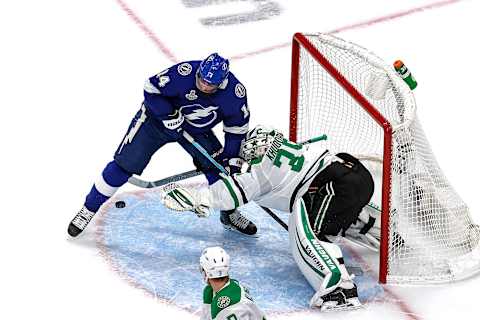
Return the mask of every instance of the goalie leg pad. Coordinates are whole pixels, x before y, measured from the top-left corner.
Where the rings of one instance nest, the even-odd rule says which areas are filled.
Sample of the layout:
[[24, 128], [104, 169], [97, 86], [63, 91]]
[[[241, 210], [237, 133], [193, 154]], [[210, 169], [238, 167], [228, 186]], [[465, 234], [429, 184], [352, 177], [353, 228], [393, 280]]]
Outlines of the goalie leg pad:
[[317, 292], [311, 301], [313, 306], [322, 306], [324, 299], [322, 297], [334, 291], [339, 287], [346, 289], [352, 289], [354, 286], [352, 279], [345, 267], [341, 250], [338, 246], [332, 243], [321, 241], [317, 239], [309, 223], [304, 202], [301, 198], [297, 203], [290, 217], [289, 224], [289, 228], [290, 246], [295, 260], [299, 268], [309, 283]]

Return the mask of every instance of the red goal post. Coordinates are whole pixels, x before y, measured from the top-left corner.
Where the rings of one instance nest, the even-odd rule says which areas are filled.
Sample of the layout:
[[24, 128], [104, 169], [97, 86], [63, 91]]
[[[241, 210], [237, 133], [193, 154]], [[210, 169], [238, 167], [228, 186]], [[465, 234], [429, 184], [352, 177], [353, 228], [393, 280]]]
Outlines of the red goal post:
[[291, 141], [297, 141], [297, 117], [299, 74], [299, 67], [300, 45], [312, 55], [318, 63], [322, 65], [329, 73], [368, 113], [377, 123], [383, 129], [384, 137], [383, 179], [382, 184], [382, 217], [381, 240], [379, 273], [379, 282], [386, 283], [388, 257], [389, 219], [390, 204], [391, 162], [392, 127], [390, 124], [375, 107], [370, 104], [317, 49], [316, 49], [304, 35], [300, 33], [295, 33], [292, 45], [292, 64], [290, 114], [290, 123], [289, 136]]
[[368, 162], [375, 162], [376, 190], [376, 203], [381, 209], [379, 272], [380, 283], [413, 284], [426, 284], [456, 281], [480, 272], [480, 228], [472, 221], [468, 209], [444, 176], [433, 154], [416, 114], [416, 103], [412, 92], [392, 67], [368, 50], [357, 45], [327, 34], [308, 34], [296, 33], [293, 38], [292, 55], [290, 125], [290, 137], [292, 141], [305, 140], [320, 134], [327, 134], [328, 138], [324, 146], [332, 152], [348, 152]]

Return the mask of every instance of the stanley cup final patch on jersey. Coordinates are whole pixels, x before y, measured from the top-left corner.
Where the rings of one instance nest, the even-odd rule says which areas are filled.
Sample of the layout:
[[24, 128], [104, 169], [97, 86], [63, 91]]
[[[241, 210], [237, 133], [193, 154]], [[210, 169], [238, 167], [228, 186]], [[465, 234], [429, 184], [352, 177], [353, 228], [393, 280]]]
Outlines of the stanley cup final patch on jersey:
[[197, 95], [195, 90], [192, 90], [187, 94], [184, 96], [190, 101], [196, 100], [198, 97], [198, 95]]
[[181, 63], [177, 68], [178, 73], [183, 76], [188, 76], [192, 71], [192, 65], [188, 63]]
[[235, 87], [235, 93], [238, 98], [244, 98], [246, 94], [246, 90], [244, 86], [240, 83], [237, 83]]
[[218, 308], [223, 309], [230, 305], [231, 299], [227, 296], [223, 296], [219, 298], [217, 304]]

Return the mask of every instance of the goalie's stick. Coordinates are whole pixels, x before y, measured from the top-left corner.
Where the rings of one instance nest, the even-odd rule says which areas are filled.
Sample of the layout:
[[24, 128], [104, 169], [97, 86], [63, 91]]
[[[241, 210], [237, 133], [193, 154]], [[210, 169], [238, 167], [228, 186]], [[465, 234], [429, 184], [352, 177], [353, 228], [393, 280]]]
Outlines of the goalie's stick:
[[263, 206], [259, 206], [266, 212], [278, 223], [287, 231], [288, 231], [288, 225], [282, 220], [269, 208]]
[[[168, 177], [159, 180], [151, 181], [144, 180], [137, 176], [133, 176], [129, 178], [128, 182], [131, 184], [141, 188], [153, 188], [161, 186], [172, 182], [176, 182], [180, 181], [197, 176], [201, 175], [203, 173], [200, 171], [195, 169], [181, 173]], [[300, 143], [302, 145], [314, 143], [322, 140], [326, 140], [327, 136], [325, 134], [317, 137], [315, 137]]]

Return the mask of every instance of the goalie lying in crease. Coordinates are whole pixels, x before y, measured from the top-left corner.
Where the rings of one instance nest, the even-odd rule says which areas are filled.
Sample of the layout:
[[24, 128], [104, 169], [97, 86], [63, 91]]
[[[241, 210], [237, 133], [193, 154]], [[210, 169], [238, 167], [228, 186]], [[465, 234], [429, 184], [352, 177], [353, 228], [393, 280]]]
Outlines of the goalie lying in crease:
[[[310, 284], [317, 291], [310, 301], [311, 307], [319, 307], [322, 311], [360, 308], [356, 286], [345, 268], [341, 248], [328, 240], [328, 236], [344, 235], [354, 222], [358, 228], [357, 220], [364, 206], [368, 204], [373, 194], [374, 184], [371, 174], [356, 158], [346, 153], [331, 155], [328, 150], [308, 161], [309, 154], [306, 146], [288, 141], [281, 132], [258, 126], [249, 132], [241, 148], [241, 156], [250, 164], [247, 172], [225, 177], [208, 187], [197, 189], [172, 185], [166, 188], [162, 197], [164, 205], [174, 210], [183, 211], [193, 211], [200, 216], [207, 216], [210, 208], [225, 210], [237, 208], [250, 201], [254, 201], [262, 206], [292, 213], [289, 219], [289, 231], [290, 245], [295, 261]], [[361, 232], [368, 231], [367, 218]]]

